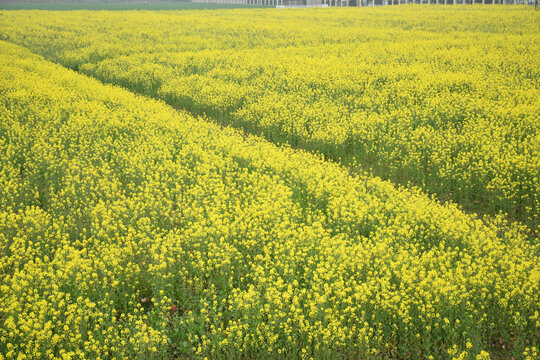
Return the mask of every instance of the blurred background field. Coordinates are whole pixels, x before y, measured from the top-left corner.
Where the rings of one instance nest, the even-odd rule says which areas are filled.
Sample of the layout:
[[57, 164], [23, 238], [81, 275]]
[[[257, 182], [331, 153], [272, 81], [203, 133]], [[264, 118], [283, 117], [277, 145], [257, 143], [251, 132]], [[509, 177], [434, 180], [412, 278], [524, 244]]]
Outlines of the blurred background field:
[[85, 2], [0, 2], [0, 10], [193, 10], [216, 9], [227, 9], [265, 7], [261, 5], [227, 4], [207, 3], [201, 3], [181, 1], [128, 1], [94, 2], [89, 1]]

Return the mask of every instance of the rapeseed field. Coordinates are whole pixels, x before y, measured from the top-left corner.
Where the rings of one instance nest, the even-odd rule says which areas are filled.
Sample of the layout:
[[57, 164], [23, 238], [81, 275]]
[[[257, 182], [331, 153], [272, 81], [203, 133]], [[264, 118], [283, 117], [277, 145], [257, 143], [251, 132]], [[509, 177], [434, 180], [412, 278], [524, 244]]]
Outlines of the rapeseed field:
[[0, 20], [0, 38], [23, 45], [53, 61], [97, 78], [158, 99], [196, 114], [205, 114], [222, 123], [230, 124], [274, 141], [317, 152], [354, 169], [408, 186], [418, 186], [442, 201], [455, 201], [466, 210], [482, 215], [507, 214], [508, 218], [527, 224], [533, 232], [538, 232], [540, 195], [539, 144], [540, 80], [540, 14], [522, 6], [502, 7], [471, 6], [441, 7], [398, 6], [373, 9], [301, 9], [280, 11], [264, 9], [204, 12], [4, 12]]
[[0, 359], [538, 359], [540, 324], [540, 271], [538, 235], [539, 119], [539, 38], [534, 29], [540, 15], [520, 7], [398, 7], [379, 9], [330, 9], [298, 10], [246, 9], [178, 12], [0, 11]]

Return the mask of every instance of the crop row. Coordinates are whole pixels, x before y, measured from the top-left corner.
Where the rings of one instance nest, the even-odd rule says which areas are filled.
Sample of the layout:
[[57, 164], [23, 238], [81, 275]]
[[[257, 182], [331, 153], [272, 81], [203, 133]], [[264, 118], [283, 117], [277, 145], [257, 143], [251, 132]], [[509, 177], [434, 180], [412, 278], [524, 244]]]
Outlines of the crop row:
[[441, 206], [426, 196], [373, 178], [350, 175], [347, 169], [305, 152], [284, 148], [178, 111], [166, 105], [80, 75], [11, 44], [0, 42], [0, 321], [0, 359], [47, 358], [77, 359], [254, 358], [450, 358], [489, 359], [490, 354], [534, 358], [538, 339], [540, 292], [538, 246], [531, 244], [516, 225], [483, 222], [461, 212], [455, 205]]
[[305, 11], [244, 10], [205, 12], [144, 12], [100, 13], [82, 12], [59, 13], [31, 12], [4, 13], [0, 20], [0, 37], [25, 46], [49, 59], [104, 81], [163, 100], [170, 104], [264, 136], [270, 140], [321, 153], [360, 172], [364, 171], [403, 185], [415, 185], [445, 201], [451, 200], [480, 215], [506, 212], [509, 218], [525, 223], [534, 231], [538, 231], [540, 195], [540, 137], [538, 133], [540, 106], [538, 13], [517, 7], [472, 7], [464, 8], [388, 7], [383, 9], [336, 9]]

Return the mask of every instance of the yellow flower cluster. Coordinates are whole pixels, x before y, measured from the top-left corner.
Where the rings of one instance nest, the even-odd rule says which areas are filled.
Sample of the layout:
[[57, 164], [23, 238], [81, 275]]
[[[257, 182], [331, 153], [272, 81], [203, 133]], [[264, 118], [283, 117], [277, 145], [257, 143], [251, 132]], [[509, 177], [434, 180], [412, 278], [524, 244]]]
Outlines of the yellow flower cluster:
[[537, 245], [530, 242], [519, 225], [510, 225], [501, 217], [485, 224], [452, 205], [443, 206], [417, 191], [398, 188], [377, 178], [350, 175], [348, 169], [314, 155], [274, 144], [178, 111], [169, 106], [99, 82], [49, 62], [16, 45], [0, 42], [0, 349], [0, 359], [27, 359], [315, 358], [433, 358], [488, 359], [491, 355], [535, 357], [540, 325], [540, 265]]
[[207, 12], [2, 12], [0, 19], [0, 37], [25, 46], [49, 59], [97, 78], [165, 101], [170, 104], [264, 136], [269, 140], [319, 152], [358, 171], [365, 171], [403, 185], [416, 185], [444, 201], [451, 200], [478, 214], [507, 213], [507, 218], [523, 222], [538, 232], [540, 199], [540, 137], [538, 133], [540, 106], [540, 36], [537, 31], [539, 15], [523, 7], [424, 7], [402, 6], [376, 9], [333, 9], [276, 11], [270, 9], [230, 10]]

